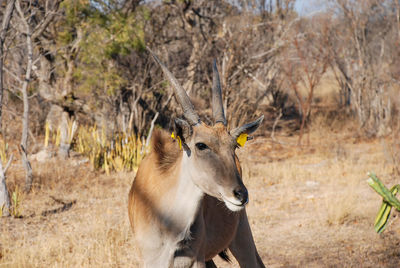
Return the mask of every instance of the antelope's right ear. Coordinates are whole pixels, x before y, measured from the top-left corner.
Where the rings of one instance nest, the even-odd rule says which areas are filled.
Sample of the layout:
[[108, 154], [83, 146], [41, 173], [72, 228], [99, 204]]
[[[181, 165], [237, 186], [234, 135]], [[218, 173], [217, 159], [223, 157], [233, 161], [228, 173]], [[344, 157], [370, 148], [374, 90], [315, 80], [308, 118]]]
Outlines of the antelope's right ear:
[[252, 122], [241, 126], [234, 129], [230, 131], [230, 135], [234, 138], [236, 139], [242, 134], [250, 134], [254, 132], [260, 125], [262, 122], [264, 118], [264, 117], [262, 114], [258, 119]]
[[192, 134], [193, 132], [193, 130], [190, 124], [186, 121], [182, 119], [176, 118], [174, 119], [175, 125], [175, 132], [178, 138], [179, 136], [183, 143], [187, 143], [186, 142]]

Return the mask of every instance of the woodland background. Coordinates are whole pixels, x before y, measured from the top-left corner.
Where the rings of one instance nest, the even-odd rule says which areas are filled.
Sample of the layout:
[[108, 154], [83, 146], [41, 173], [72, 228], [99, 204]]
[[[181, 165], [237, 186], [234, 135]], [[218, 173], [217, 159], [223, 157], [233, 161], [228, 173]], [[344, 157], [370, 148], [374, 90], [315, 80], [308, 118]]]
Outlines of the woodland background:
[[[370, 229], [380, 198], [371, 193], [372, 203], [361, 201], [370, 214], [354, 213], [359, 198], [368, 196], [363, 190], [355, 197], [364, 174], [374, 166], [390, 182], [396, 182], [400, 173], [399, 113], [400, 91], [400, 2], [395, 0], [338, 0], [310, 1], [307, 5], [321, 7], [307, 12], [299, 12], [295, 0], [168, 1], [78, 0], [0, 0], [0, 129], [1, 133], [0, 198], [3, 216], [13, 216], [1, 219], [0, 264], [21, 266], [66, 265], [102, 266], [94, 256], [107, 255], [106, 266], [128, 266], [136, 261], [124, 259], [129, 230], [120, 231], [110, 228], [123, 217], [126, 230], [125, 198], [136, 169], [147, 150], [152, 129], [159, 127], [172, 131], [174, 118], [182, 114], [162, 73], [144, 47], [150, 47], [184, 86], [204, 122], [211, 123], [210, 92], [212, 77], [212, 60], [216, 59], [220, 71], [224, 103], [229, 129], [264, 114], [266, 118], [253, 144], [242, 153], [247, 177], [262, 177], [261, 182], [249, 181], [248, 185], [261, 189], [275, 184], [275, 201], [282, 204], [276, 207], [261, 206], [268, 190], [255, 192], [255, 200], [262, 200], [252, 210], [256, 228], [256, 240], [260, 240], [263, 260], [272, 265], [295, 265], [356, 264], [397, 266], [400, 252], [383, 245], [389, 240], [398, 245], [398, 233], [390, 233], [385, 243], [353, 230], [344, 232], [342, 238], [357, 250], [342, 252], [343, 245], [326, 238], [320, 245], [337, 245], [338, 254], [345, 258], [321, 252], [321, 257], [301, 259], [302, 251], [291, 252], [288, 248], [297, 248], [293, 244], [275, 248], [273, 253], [268, 253], [273, 240], [264, 240], [262, 222], [279, 222], [285, 219], [279, 212], [290, 207], [289, 202], [305, 202], [302, 216], [298, 206], [293, 214], [308, 222], [314, 211], [308, 206], [320, 197], [311, 190], [325, 193], [320, 198], [333, 200], [337, 208], [327, 205], [316, 223], [309, 223], [310, 230], [318, 230], [313, 224], [321, 225], [321, 235], [330, 231], [338, 234], [343, 226], [362, 223], [365, 232]], [[45, 225], [57, 226], [61, 222], [79, 222], [77, 217], [97, 208], [86, 196], [91, 196], [100, 203], [98, 210], [111, 214], [113, 224], [96, 224], [97, 228], [84, 232], [81, 225], [68, 238], [69, 246], [58, 244], [59, 228], [50, 239], [43, 232]], [[48, 253], [33, 245], [31, 237], [45, 236], [50, 241]], [[103, 248], [94, 246], [94, 230], [105, 233]], [[69, 258], [68, 251], [81, 251], [89, 247], [89, 253]], [[81, 245], [75, 234], [92, 233]], [[360, 246], [367, 240], [374, 241], [376, 247]], [[371, 252], [380, 256], [378, 262], [368, 257]], [[291, 194], [301, 189], [302, 201]], [[321, 170], [300, 175], [302, 171], [312, 168]], [[110, 201], [116, 190], [122, 199]], [[340, 184], [334, 195], [329, 188]], [[355, 237], [353, 242], [345, 240], [352, 233]], [[259, 218], [260, 211], [271, 217]], [[88, 184], [94, 185], [96, 190], [88, 190]], [[298, 188], [296, 183], [305, 184], [306, 188]], [[77, 213], [64, 218], [62, 213]], [[60, 259], [58, 249], [67, 257]], [[325, 182], [318, 172], [324, 172]], [[110, 202], [120, 208], [110, 208]], [[319, 246], [309, 246], [315, 252]]]

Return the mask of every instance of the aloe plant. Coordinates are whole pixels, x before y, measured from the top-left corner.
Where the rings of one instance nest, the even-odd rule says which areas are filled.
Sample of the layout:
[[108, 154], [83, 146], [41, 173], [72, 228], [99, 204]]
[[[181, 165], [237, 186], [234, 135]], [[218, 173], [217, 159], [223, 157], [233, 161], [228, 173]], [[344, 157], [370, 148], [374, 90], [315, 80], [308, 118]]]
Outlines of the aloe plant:
[[147, 151], [146, 144], [142, 142], [140, 137], [132, 133], [131, 134], [125, 133], [120, 133], [108, 140], [103, 129], [101, 132], [95, 126], [90, 128], [87, 127], [79, 128], [75, 142], [75, 150], [89, 157], [90, 162], [94, 167], [96, 169], [104, 169], [107, 174], [110, 174], [111, 170], [119, 171], [128, 170], [136, 170], [144, 156], [146, 151]]
[[387, 225], [390, 215], [392, 207], [400, 211], [400, 201], [395, 197], [400, 188], [400, 185], [398, 184], [394, 186], [389, 190], [385, 186], [374, 173], [368, 173], [369, 178], [367, 181], [370, 186], [380, 195], [381, 195], [383, 199], [381, 207], [379, 211], [375, 220], [374, 228], [377, 233], [382, 233]]

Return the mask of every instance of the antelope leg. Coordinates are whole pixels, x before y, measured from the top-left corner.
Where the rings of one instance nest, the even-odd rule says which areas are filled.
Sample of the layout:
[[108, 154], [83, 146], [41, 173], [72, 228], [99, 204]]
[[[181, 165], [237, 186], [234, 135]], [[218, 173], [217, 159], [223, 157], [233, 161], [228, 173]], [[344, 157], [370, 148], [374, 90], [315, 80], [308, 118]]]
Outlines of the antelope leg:
[[248, 221], [247, 216], [245, 209], [241, 213], [238, 228], [235, 236], [229, 247], [229, 249], [238, 262], [241, 267], [265, 267], [257, 251], [252, 234]]

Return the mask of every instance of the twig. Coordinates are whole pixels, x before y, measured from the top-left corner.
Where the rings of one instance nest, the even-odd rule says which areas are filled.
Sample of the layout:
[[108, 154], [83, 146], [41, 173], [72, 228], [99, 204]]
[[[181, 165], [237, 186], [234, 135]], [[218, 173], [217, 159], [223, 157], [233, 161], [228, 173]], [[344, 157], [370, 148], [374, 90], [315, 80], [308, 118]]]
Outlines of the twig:
[[151, 122], [151, 128], [150, 126], [149, 134], [146, 141], [146, 148], [148, 148], [151, 138], [155, 122], [159, 114], [159, 112], [157, 112], [154, 117], [152, 121]]
[[17, 75], [7, 68], [8, 67], [3, 66], [3, 70], [5, 71], [10, 75], [16, 80], [20, 83], [22, 84], [23, 83], [22, 79], [20, 79]]
[[13, 154], [11, 154], [10, 158], [5, 167], [3, 171], [4, 175], [5, 176], [9, 167], [10, 167], [11, 163], [13, 159]]

